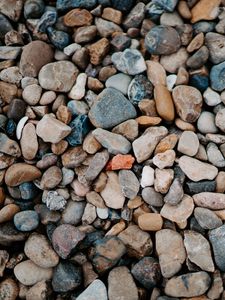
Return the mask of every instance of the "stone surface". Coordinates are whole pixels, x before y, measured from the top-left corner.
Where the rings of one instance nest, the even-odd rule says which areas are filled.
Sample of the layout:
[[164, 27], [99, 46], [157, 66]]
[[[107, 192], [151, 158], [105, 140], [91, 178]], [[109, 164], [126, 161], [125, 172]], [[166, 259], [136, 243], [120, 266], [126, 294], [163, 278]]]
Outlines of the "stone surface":
[[172, 183], [174, 176], [174, 171], [171, 169], [156, 169], [155, 172], [155, 176], [154, 187], [156, 191], [161, 193], [163, 194], [167, 193]]
[[3, 280], [0, 285], [0, 292], [2, 296], [3, 298], [4, 296], [4, 300], [16, 300], [16, 297], [17, 299], [19, 293], [19, 289], [16, 283], [13, 279], [9, 278]]
[[153, 164], [157, 166], [160, 169], [164, 169], [164, 168], [173, 166], [176, 156], [176, 154], [174, 150], [166, 150], [165, 152], [156, 154], [153, 158]]
[[155, 101], [156, 105], [156, 109], [160, 117], [166, 121], [173, 121], [173, 120], [175, 116], [175, 112], [172, 98], [170, 93], [167, 88], [162, 85], [157, 85], [159, 84], [155, 85], [154, 94]]
[[34, 159], [38, 150], [38, 143], [35, 126], [33, 124], [29, 123], [25, 125], [22, 132], [21, 143], [21, 147], [22, 153], [25, 159], [30, 160]]
[[109, 159], [109, 154], [108, 152], [104, 150], [104, 151], [96, 153], [90, 163], [85, 173], [85, 178], [89, 181], [91, 181], [95, 179], [99, 174], [105, 166], [107, 162]]
[[215, 122], [216, 126], [223, 132], [225, 132], [224, 120], [225, 114], [225, 109], [222, 109], [218, 111], [216, 115]]
[[142, 169], [141, 185], [143, 188], [148, 186], [152, 186], [154, 183], [154, 169], [152, 167], [148, 166], [144, 166], [143, 171]]
[[181, 136], [179, 140], [177, 148], [179, 152], [189, 156], [194, 156], [197, 154], [199, 146], [199, 141], [197, 136], [194, 132], [188, 131], [184, 131]]
[[153, 86], [149, 80], [143, 75], [136, 75], [132, 81], [130, 83], [128, 89], [128, 97], [129, 99], [132, 103], [137, 105], [142, 99], [148, 98], [152, 98], [153, 88]]
[[108, 88], [114, 88], [118, 90], [125, 95], [127, 94], [128, 88], [129, 85], [132, 79], [129, 75], [123, 73], [119, 73], [110, 77], [106, 80], [105, 85]]
[[203, 192], [193, 196], [194, 201], [197, 206], [199, 206], [215, 210], [218, 209], [224, 209], [225, 207], [225, 195], [221, 193]]
[[149, 60], [151, 61], [146, 61], [147, 69], [147, 76], [150, 81], [151, 81], [154, 86], [159, 85], [166, 85], [166, 72], [162, 65], [158, 62], [154, 61]]
[[194, 211], [194, 215], [196, 219], [200, 226], [204, 229], [214, 229], [222, 225], [222, 221], [221, 220], [213, 211], [206, 208], [200, 207], [196, 207]]
[[141, 229], [145, 231], [157, 231], [161, 229], [163, 224], [163, 220], [160, 214], [152, 213], [145, 213], [147, 214], [143, 214], [138, 217], [138, 224]]
[[101, 280], [97, 279], [96, 279], [77, 297], [77, 300], [84, 300], [88, 299], [97, 300], [108, 300], [107, 292], [106, 288], [104, 284]]
[[217, 133], [218, 131], [218, 129], [215, 124], [215, 115], [212, 113], [207, 111], [203, 111], [200, 115], [199, 119], [198, 117], [197, 126], [199, 131], [204, 134], [207, 133]]
[[201, 20], [214, 20], [217, 16], [219, 12], [218, 9], [220, 2], [219, 0], [214, 0], [209, 3], [207, 0], [202, 0], [194, 6], [191, 11], [192, 17], [191, 22], [194, 23], [195, 23]]
[[220, 269], [223, 273], [225, 269], [224, 252], [225, 251], [224, 244], [224, 238], [225, 240], [224, 229], [225, 225], [223, 225], [219, 227], [210, 231], [209, 234], [209, 239], [213, 249], [213, 252], [216, 264], [219, 269]]
[[136, 197], [138, 193], [139, 189], [139, 182], [137, 178], [133, 172], [129, 170], [121, 170], [119, 173], [119, 181], [123, 195], [127, 198], [132, 199]]
[[223, 77], [224, 72], [225, 64], [223, 61], [222, 63], [215, 65], [211, 68], [210, 74], [211, 86], [215, 91], [217, 91], [221, 92], [225, 87], [225, 81]]
[[31, 231], [37, 228], [39, 224], [39, 219], [38, 215], [35, 211], [31, 210], [26, 210], [24, 211], [18, 212], [14, 215], [14, 219], [13, 219], [15, 227], [20, 231], [27, 232]]
[[19, 157], [21, 156], [21, 152], [19, 146], [17, 142], [9, 138], [6, 134], [2, 133], [0, 133], [0, 150], [1, 152], [9, 155], [15, 157]]

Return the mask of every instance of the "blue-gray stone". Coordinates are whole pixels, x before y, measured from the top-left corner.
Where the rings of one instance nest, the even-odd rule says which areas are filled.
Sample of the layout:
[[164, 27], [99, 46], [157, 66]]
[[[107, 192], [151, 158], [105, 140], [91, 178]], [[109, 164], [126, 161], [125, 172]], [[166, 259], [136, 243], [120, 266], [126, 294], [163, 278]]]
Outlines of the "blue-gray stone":
[[87, 104], [83, 101], [72, 100], [68, 102], [67, 106], [70, 110], [73, 116], [76, 116], [82, 114], [87, 114], [89, 110], [89, 108]]
[[223, 225], [219, 227], [210, 231], [209, 232], [209, 239], [211, 243], [213, 249], [214, 257], [216, 264], [221, 271], [224, 272], [225, 272], [225, 225]]
[[61, 11], [64, 11], [69, 10], [75, 8], [83, 8], [90, 9], [94, 8], [97, 4], [97, 0], [57, 0], [56, 4], [56, 8]]
[[92, 124], [96, 127], [105, 128], [105, 129], [113, 127], [129, 119], [135, 118], [137, 114], [135, 109], [131, 102], [120, 92], [113, 88], [107, 88], [99, 94], [98, 99], [91, 108], [89, 112], [89, 117]]
[[81, 145], [83, 141], [84, 138], [91, 129], [89, 119], [87, 115], [80, 115], [76, 117], [69, 125], [72, 129], [71, 133], [70, 134], [66, 139], [71, 146]]
[[43, 0], [27, 0], [24, 5], [24, 17], [27, 19], [37, 19], [41, 17], [44, 12], [45, 6], [45, 4]]
[[36, 196], [37, 196], [39, 190], [37, 188], [32, 182], [26, 182], [19, 185], [19, 189], [21, 194], [21, 198], [24, 200], [28, 200], [32, 199]]
[[206, 180], [197, 182], [188, 181], [186, 182], [185, 187], [185, 191], [187, 194], [191, 194], [191, 195], [203, 192], [214, 192], [216, 188], [216, 181], [214, 180], [210, 181]]
[[111, 5], [111, 1], [109, 0], [98, 0], [98, 4], [99, 4], [106, 7], [110, 7]]
[[190, 85], [196, 88], [201, 92], [203, 92], [208, 88], [209, 84], [209, 78], [207, 76], [201, 75], [195, 74], [197, 75], [193, 75], [190, 79], [189, 84]]
[[10, 22], [9, 21], [4, 15], [0, 14], [0, 39], [4, 39], [5, 34], [10, 31], [14, 29], [13, 28]]
[[130, 11], [133, 6], [134, 6], [135, 2], [135, 0], [111, 0], [112, 6], [116, 9], [121, 11], [126, 12]]
[[7, 117], [5, 115], [1, 114], [0, 115], [0, 129], [4, 129], [6, 125], [7, 121]]
[[18, 200], [15, 200], [15, 204], [17, 204], [20, 208], [21, 211], [33, 210], [34, 204], [32, 200], [27, 200], [25, 201], [22, 199]]
[[216, 24], [215, 22], [199, 21], [201, 22], [198, 22], [194, 24], [193, 23], [193, 27], [195, 35], [202, 32], [205, 33], [209, 32], [213, 32], [215, 28]]
[[69, 45], [70, 41], [70, 35], [67, 33], [62, 31], [58, 31], [52, 28], [53, 27], [48, 27], [47, 30], [47, 34], [51, 42], [57, 49], [62, 50], [67, 46]]
[[145, 8], [146, 12], [146, 15], [154, 21], [158, 20], [160, 18], [161, 14], [165, 13], [164, 12], [164, 8], [163, 10], [158, 4], [151, 2], [147, 4]]
[[43, 32], [45, 33], [48, 27], [54, 25], [56, 23], [57, 19], [57, 12], [53, 10], [49, 10], [45, 12], [40, 19], [36, 27], [36, 30], [39, 32]]
[[153, 87], [152, 83], [148, 80], [146, 76], [142, 75], [136, 75], [132, 81], [131, 82], [128, 88], [128, 97], [129, 99], [132, 103], [137, 105], [139, 101], [140, 101], [145, 98], [147, 99], [151, 99], [153, 95]]
[[20, 231], [27, 232], [31, 231], [37, 228], [39, 224], [39, 218], [37, 212], [36, 212], [32, 210], [25, 210], [27, 211], [22, 211], [17, 213], [14, 217], [14, 224], [16, 228]]
[[9, 119], [6, 125], [6, 133], [10, 136], [11, 136], [15, 133], [16, 129], [16, 125], [17, 126], [14, 120], [13, 119]]
[[173, 12], [178, 2], [178, 0], [153, 0], [152, 2], [156, 4], [163, 9], [169, 12]]
[[225, 62], [223, 62], [221, 63], [213, 66], [210, 73], [210, 77], [211, 85], [212, 89], [213, 89], [220, 92], [221, 91], [225, 89]]

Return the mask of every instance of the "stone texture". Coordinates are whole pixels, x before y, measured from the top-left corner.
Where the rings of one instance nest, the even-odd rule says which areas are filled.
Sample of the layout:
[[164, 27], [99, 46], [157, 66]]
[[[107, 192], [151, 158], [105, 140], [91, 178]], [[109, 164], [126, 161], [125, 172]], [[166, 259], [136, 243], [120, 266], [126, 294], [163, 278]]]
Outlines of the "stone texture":
[[21, 156], [21, 152], [19, 146], [17, 142], [9, 138], [6, 134], [2, 133], [0, 133], [0, 150], [1, 152], [9, 155], [15, 157], [19, 157]]
[[136, 197], [138, 193], [140, 184], [137, 178], [133, 172], [129, 170], [121, 170], [119, 173], [119, 181], [123, 195], [127, 198], [132, 199]]
[[193, 198], [196, 205], [199, 206], [215, 210], [220, 209], [224, 209], [225, 207], [225, 195], [221, 193], [204, 192], [193, 195]]
[[156, 109], [160, 117], [166, 121], [173, 121], [174, 117], [175, 117], [175, 113], [173, 101], [170, 93], [166, 87], [162, 85], [157, 85], [159, 84], [155, 85], [154, 94], [155, 101], [156, 105]]
[[217, 266], [223, 273], [225, 269], [225, 263], [224, 256], [225, 246], [224, 248], [225, 242], [224, 244], [225, 236], [225, 230], [224, 232], [225, 225], [223, 225], [219, 227], [210, 231], [209, 234], [209, 239], [213, 249], [214, 258]]
[[219, 13], [218, 8], [220, 4], [220, 0], [214, 0], [209, 2], [206, 0], [201, 0], [192, 8], [191, 12], [192, 16], [191, 21], [193, 23], [195, 23], [201, 20], [213, 20], [217, 17], [218, 13]]
[[194, 214], [195, 218], [199, 224], [203, 229], [214, 229], [222, 225], [222, 220], [211, 210], [206, 208], [200, 207], [196, 207], [194, 211]]
[[199, 141], [197, 136], [194, 132], [188, 131], [184, 131], [181, 136], [178, 143], [178, 148], [177, 146], [178, 151], [186, 155], [190, 156], [194, 156], [197, 154], [199, 146]]
[[22, 132], [21, 143], [21, 147], [22, 153], [24, 158], [28, 160], [32, 160], [36, 156], [38, 149], [38, 143], [35, 126], [33, 124], [29, 123], [27, 123], [24, 127]]
[[163, 220], [160, 214], [154, 213], [145, 213], [147, 214], [143, 214], [138, 217], [138, 224], [141, 229], [145, 231], [157, 231], [161, 229], [163, 224]]
[[107, 292], [106, 288], [104, 284], [101, 280], [97, 279], [96, 279], [77, 297], [77, 300], [84, 300], [88, 299], [97, 300], [108, 300]]

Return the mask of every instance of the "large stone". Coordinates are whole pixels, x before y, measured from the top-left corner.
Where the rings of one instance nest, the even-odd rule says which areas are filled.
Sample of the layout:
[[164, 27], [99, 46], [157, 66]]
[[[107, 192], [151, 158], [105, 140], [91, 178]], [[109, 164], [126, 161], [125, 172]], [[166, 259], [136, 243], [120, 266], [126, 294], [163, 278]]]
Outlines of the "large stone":
[[221, 193], [203, 192], [193, 195], [193, 197], [194, 201], [197, 206], [203, 207], [215, 210], [224, 209], [225, 209], [225, 194]]
[[210, 231], [209, 234], [209, 239], [213, 249], [214, 258], [217, 266], [223, 273], [225, 270], [225, 225], [223, 225], [219, 227]]
[[39, 73], [38, 79], [40, 84], [44, 89], [49, 90], [60, 92], [69, 92], [74, 84], [75, 81], [79, 72], [77, 67], [71, 62], [67, 61], [58, 61], [60, 62], [55, 62], [46, 64], [42, 67]]
[[98, 95], [97, 101], [93, 105], [90, 110], [89, 115], [90, 120], [95, 127], [99, 127], [107, 129], [117, 125], [125, 121], [136, 117], [136, 111], [133, 105], [126, 99], [122, 93], [117, 90], [113, 88], [106, 88], [103, 92]]
[[75, 299], [78, 300], [85, 300], [89, 299], [94, 300], [108, 300], [107, 291], [107, 290], [104, 284], [101, 280], [97, 279], [96, 279]]
[[192, 14], [191, 22], [194, 23], [195, 23], [202, 20], [213, 20], [218, 16], [219, 12], [219, 6], [221, 2], [220, 0], [211, 0], [210, 2], [207, 0], [201, 0], [197, 2], [197, 3], [191, 10], [191, 16]]

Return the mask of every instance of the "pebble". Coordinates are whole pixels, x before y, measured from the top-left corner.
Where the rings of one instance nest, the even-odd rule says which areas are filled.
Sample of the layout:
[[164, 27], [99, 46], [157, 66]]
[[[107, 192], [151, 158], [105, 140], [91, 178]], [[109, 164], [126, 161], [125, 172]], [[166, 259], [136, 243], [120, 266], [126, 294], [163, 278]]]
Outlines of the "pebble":
[[144, 201], [148, 204], [152, 206], [161, 207], [163, 204], [163, 196], [159, 193], [154, 190], [155, 189], [151, 187], [147, 187], [142, 190], [142, 196]]
[[211, 209], [215, 210], [216, 209], [224, 209], [225, 207], [225, 198], [224, 194], [220, 193], [204, 192], [200, 193], [199, 193], [193, 196], [194, 201], [197, 206], [205, 207]]
[[204, 134], [209, 133], [217, 133], [218, 131], [218, 129], [215, 124], [215, 116], [212, 112], [206, 111], [202, 111], [197, 121], [197, 126], [199, 131]]
[[191, 10], [192, 17], [191, 20], [192, 23], [195, 23], [201, 20], [213, 20], [218, 16], [219, 10], [220, 1], [218, 0], [214, 0], [209, 3], [207, 0], [201, 0], [200, 2], [195, 5], [194, 6]]
[[10, 102], [7, 114], [8, 118], [15, 120], [15, 121], [19, 121], [25, 114], [26, 108], [26, 104], [23, 100], [14, 98], [11, 102]]
[[181, 136], [179, 140], [177, 148], [179, 152], [189, 156], [194, 156], [197, 154], [199, 146], [199, 141], [197, 136], [194, 132], [188, 131], [184, 131]]
[[224, 272], [225, 268], [224, 253], [225, 250], [224, 245], [224, 241], [225, 237], [224, 232], [225, 225], [223, 225], [219, 227], [210, 231], [209, 232], [209, 239], [213, 249], [213, 252], [216, 264], [220, 271]]
[[23, 155], [25, 159], [30, 160], [34, 159], [37, 153], [38, 149], [38, 143], [35, 126], [33, 124], [29, 123], [24, 126], [22, 133], [21, 142], [20, 140], [21, 146], [21, 150]]
[[96, 16], [95, 20], [95, 24], [97, 28], [97, 30], [101, 36], [105, 38], [110, 36], [115, 32], [122, 32], [122, 30], [120, 26], [112, 22], [105, 20], [101, 18], [97, 18]]
[[103, 92], [98, 95], [98, 100], [91, 108], [89, 112], [89, 117], [92, 124], [97, 127], [106, 128], [104, 129], [110, 128], [119, 124], [126, 120], [131, 119], [136, 117], [136, 111], [133, 105], [124, 97], [122, 93], [113, 88], [106, 88]]
[[104, 284], [101, 280], [97, 279], [96, 279], [77, 297], [77, 300], [84, 300], [88, 299], [97, 300], [108, 300], [107, 292], [106, 288]]
[[218, 227], [222, 225], [222, 222], [220, 218], [212, 211], [206, 208], [200, 207], [196, 207], [194, 211], [194, 214], [195, 218], [199, 224], [203, 229], [213, 229]]
[[91, 14], [88, 10], [84, 9], [73, 9], [66, 14], [63, 19], [65, 25], [69, 27], [91, 25], [93, 18]]
[[156, 107], [156, 109], [160, 117], [162, 117], [165, 121], [172, 122], [175, 116], [175, 112], [173, 103], [171, 95], [167, 88], [162, 85], [156, 85], [154, 91], [154, 95]]
[[174, 150], [166, 150], [165, 152], [156, 154], [153, 158], [153, 164], [157, 166], [160, 169], [164, 169], [164, 168], [173, 166], [176, 156], [176, 154]]
[[215, 270], [214, 264], [212, 258], [210, 247], [210, 245], [206, 238], [201, 234], [197, 232], [190, 230], [188, 230], [184, 232], [184, 243], [188, 258], [191, 262], [195, 264], [201, 268], [201, 270], [209, 272], [214, 272]]
[[28, 0], [24, 5], [24, 16], [26, 19], [39, 18], [40, 18], [44, 11], [45, 6], [43, 1], [35, 0]]
[[132, 81], [130, 83], [128, 89], [128, 97], [129, 99], [132, 103], [137, 105], [142, 99], [148, 98], [152, 98], [153, 90], [153, 86], [149, 80], [143, 75], [136, 75]]
[[225, 165], [225, 161], [223, 156], [216, 144], [215, 144], [211, 142], [207, 145], [206, 149], [209, 162], [213, 164], [215, 166], [219, 168], [224, 167]]
[[221, 92], [225, 87], [225, 81], [223, 77], [224, 70], [225, 64], [223, 61], [222, 63], [215, 65], [211, 68], [210, 75], [211, 87], [213, 90]]
[[11, 67], [4, 69], [0, 72], [0, 78], [2, 81], [14, 84], [19, 85], [21, 80], [22, 80], [22, 76], [19, 71], [19, 67], [14, 66], [12, 67]]
[[161, 273], [159, 263], [154, 258], [150, 257], [144, 257], [132, 267], [131, 272], [135, 279], [145, 287], [145, 288], [150, 289], [154, 288], [159, 282], [161, 278]]
[[119, 173], [119, 181], [123, 195], [127, 198], [132, 199], [136, 197], [139, 191], [140, 184], [137, 178], [133, 172], [129, 170], [120, 170]]
[[56, 5], [57, 10], [62, 11], [71, 10], [69, 9], [78, 8], [82, 8], [91, 9], [96, 6], [96, 0], [85, 1], [77, 0], [67, 0], [66, 4], [63, 0], [57, 0]]
[[0, 285], [0, 293], [4, 298], [4, 300], [16, 300], [16, 297], [17, 299], [19, 293], [19, 289], [16, 283], [13, 279], [9, 278], [3, 280]]
[[162, 65], [158, 62], [154, 61], [146, 61], [147, 71], [147, 76], [150, 81], [154, 86], [158, 85], [163, 86], [161, 85], [165, 86], [166, 84], [166, 74], [165, 70]]
[[76, 79], [78, 74], [78, 70], [74, 64], [68, 61], [58, 61], [60, 62], [49, 63], [44, 65], [41, 69], [38, 76], [39, 82], [42, 88], [46, 90], [48, 90], [60, 92], [69, 92], [71, 89]]
[[161, 64], [167, 72], [173, 73], [177, 73], [179, 69], [180, 68], [185, 67], [189, 55], [184, 47], [182, 47], [175, 53], [173, 53], [169, 55], [162, 55], [160, 61]]
[[122, 23], [122, 12], [118, 10], [114, 9], [110, 7], [107, 7], [103, 9], [102, 18], [113, 22], [119, 25]]
[[105, 85], [108, 88], [112, 88], [116, 89], [125, 95], [127, 94], [128, 88], [131, 81], [132, 80], [130, 76], [126, 74], [122, 73], [118, 73], [110, 77], [106, 80]]
[[148, 166], [144, 166], [142, 171], [141, 182], [140, 182], [142, 187], [144, 188], [150, 186], [152, 186], [154, 183], [154, 169], [152, 167]]
[[17, 142], [9, 138], [6, 134], [2, 133], [0, 133], [0, 151], [3, 153], [10, 155], [14, 157], [19, 157], [21, 156], [21, 152], [19, 146]]
[[216, 126], [223, 132], [225, 132], [224, 120], [225, 114], [225, 109], [224, 108], [220, 110], [219, 110], [216, 115], [215, 122]]
[[183, 187], [178, 178], [175, 178], [173, 182], [170, 187], [168, 192], [164, 198], [164, 202], [169, 204], [172, 205], [177, 205], [182, 199], [184, 195]]
[[219, 104], [220, 102], [221, 104], [221, 99], [219, 94], [211, 89], [212, 88], [207, 88], [204, 93], [203, 95], [204, 99], [204, 100], [208, 106], [215, 106]]
[[4, 46], [0, 46], [0, 59], [3, 60], [15, 60], [21, 52], [21, 47]]
[[[90, 130], [90, 123], [87, 115], [78, 115], [73, 121], [69, 123], [69, 127], [70, 126], [72, 130], [70, 134], [68, 135], [66, 139], [71, 146], [75, 146], [80, 145], [82, 144], [83, 140], [86, 135]], [[70, 117], [70, 112], [69, 115]]]
[[131, 169], [133, 164], [135, 160], [133, 156], [128, 154], [128, 155], [117, 154], [109, 161], [106, 167], [106, 170], [112, 171], [114, 170], [127, 169]]
[[117, 52], [112, 55], [111, 59], [113, 63], [117, 69], [118, 70], [126, 74], [131, 75], [136, 75], [141, 73], [145, 71], [146, 69], [146, 65], [144, 59], [142, 55], [138, 50], [134, 49], [127, 49], [122, 52]]
[[85, 204], [82, 200], [81, 202], [68, 201], [67, 205], [62, 214], [62, 219], [63, 223], [74, 225], [76, 225], [80, 222], [84, 211]]
[[169, 188], [172, 183], [174, 175], [174, 171], [171, 169], [156, 169], [155, 172], [155, 176], [154, 187], [156, 191], [161, 193], [164, 194], [168, 192]]
[[3, 222], [11, 221], [16, 213], [20, 211], [19, 205], [18, 207], [16, 204], [9, 204], [7, 205], [2, 208], [1, 207], [0, 214], [0, 223], [5, 223]]
[[193, 181], [197, 182], [201, 180], [213, 180], [216, 176], [218, 173], [218, 169], [210, 164], [203, 162], [200, 161], [194, 158], [189, 157], [184, 155], [179, 160], [179, 165], [180, 167], [187, 177]]
[[167, 88], [170, 92], [172, 91], [174, 86], [176, 83], [177, 79], [177, 75], [173, 74], [169, 75], [166, 77], [166, 84]]
[[[109, 50], [109, 41], [104, 36], [103, 38], [88, 47], [90, 57], [90, 61], [93, 65], [97, 65], [101, 63], [104, 57], [105, 57]], [[92, 34], [93, 36], [93, 33]]]
[[150, 54], [159, 55], [168, 55], [176, 52], [180, 47], [180, 38], [178, 33], [173, 27], [169, 26], [160, 25], [158, 26], [154, 26], [148, 33], [145, 38], [145, 45]]
[[178, 138], [176, 134], [168, 134], [167, 136], [160, 141], [156, 147], [154, 152], [155, 154], [165, 152], [167, 150], [173, 149], [175, 147], [178, 140]]
[[203, 192], [214, 192], [216, 188], [216, 182], [214, 179], [213, 181], [203, 180], [204, 181], [195, 182], [187, 181], [185, 187], [189, 195], [190, 194], [197, 194]]
[[172, 93], [175, 106], [177, 112], [181, 119], [184, 121], [192, 123], [196, 121], [198, 118], [200, 114], [202, 105], [202, 96], [200, 92], [195, 88], [190, 86], [183, 85], [179, 85], [173, 89], [173, 93]]
[[145, 213], [147, 214], [143, 214], [138, 217], [138, 224], [141, 229], [145, 231], [158, 231], [161, 229], [162, 229], [163, 224], [163, 220], [160, 214], [154, 213]]
[[112, 132], [115, 133], [123, 135], [126, 138], [130, 141], [136, 140], [134, 139], [137, 138], [138, 134], [138, 124], [136, 120], [131, 119], [121, 123], [112, 129]]
[[27, 232], [31, 231], [37, 228], [39, 224], [39, 219], [38, 215], [35, 211], [31, 210], [27, 210], [25, 211], [19, 212], [14, 215], [14, 224], [16, 228], [20, 231]]
[[205, 293], [208, 289], [210, 285], [211, 281], [211, 279], [207, 272], [200, 271], [202, 272], [190, 273], [185, 274], [175, 277], [171, 278], [166, 284], [165, 289], [165, 294], [172, 297], [196, 297], [201, 295]]
[[70, 91], [69, 96], [72, 99], [76, 100], [80, 100], [84, 97], [85, 93], [85, 87], [87, 79], [87, 75], [84, 73], [80, 73], [77, 77], [75, 85], [74, 85]]
[[129, 270], [126, 266], [119, 266], [121, 267], [117, 267], [110, 271], [108, 278], [108, 290], [109, 300], [119, 299], [128, 300], [138, 300], [138, 290], [135, 283], [133, 278]]

